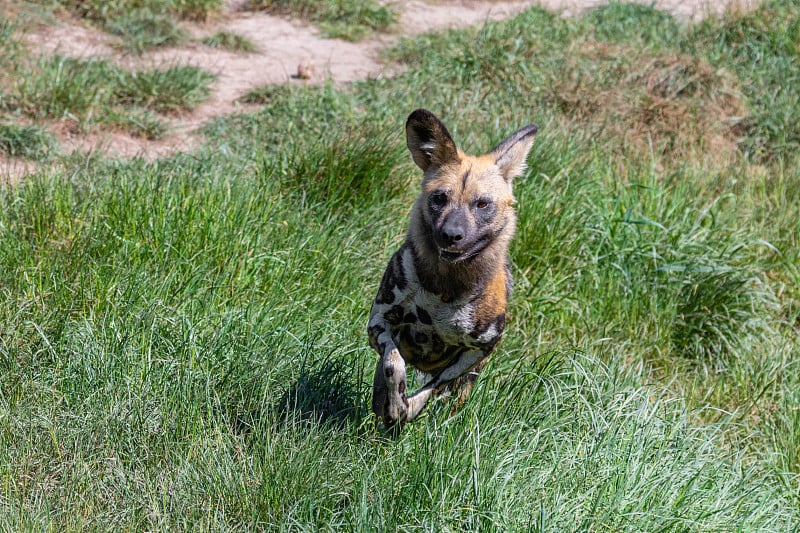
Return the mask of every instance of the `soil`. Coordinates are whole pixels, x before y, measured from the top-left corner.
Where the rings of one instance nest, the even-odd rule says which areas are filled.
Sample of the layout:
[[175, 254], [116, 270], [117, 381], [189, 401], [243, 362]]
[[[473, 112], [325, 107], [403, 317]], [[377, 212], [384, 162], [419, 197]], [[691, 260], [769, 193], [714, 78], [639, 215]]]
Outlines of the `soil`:
[[[391, 76], [399, 67], [382, 63], [379, 58], [380, 51], [396, 42], [401, 37], [450, 28], [459, 28], [510, 17], [533, 5], [538, 5], [561, 12], [565, 17], [608, 2], [603, 0], [531, 0], [502, 1], [480, 0], [399, 0], [391, 3], [400, 13], [398, 28], [394, 33], [374, 37], [355, 43], [322, 37], [316, 28], [300, 21], [242, 9], [243, 0], [227, 0], [223, 13], [206, 24], [186, 24], [186, 28], [197, 40], [223, 29], [246, 37], [257, 46], [257, 53], [239, 54], [212, 48], [193, 42], [186, 46], [154, 51], [137, 57], [120, 53], [114, 46], [114, 37], [73, 20], [60, 21], [56, 26], [42, 26], [26, 34], [27, 46], [43, 54], [56, 52], [77, 58], [102, 57], [129, 68], [177, 64], [194, 64], [216, 74], [210, 98], [190, 113], [171, 118], [171, 131], [159, 141], [136, 139], [117, 131], [82, 136], [55, 130], [64, 151], [101, 152], [114, 157], [141, 157], [153, 159], [179, 151], [191, 151], [202, 142], [196, 131], [207, 121], [247, 108], [236, 100], [250, 89], [267, 84], [284, 83], [320, 83], [328, 79], [339, 85], [361, 79]], [[710, 13], [719, 13], [733, 3], [743, 8], [755, 0], [655, 0], [655, 6], [673, 13], [680, 18], [696, 20]], [[0, 175], [17, 176], [30, 172], [34, 165], [0, 158]]]

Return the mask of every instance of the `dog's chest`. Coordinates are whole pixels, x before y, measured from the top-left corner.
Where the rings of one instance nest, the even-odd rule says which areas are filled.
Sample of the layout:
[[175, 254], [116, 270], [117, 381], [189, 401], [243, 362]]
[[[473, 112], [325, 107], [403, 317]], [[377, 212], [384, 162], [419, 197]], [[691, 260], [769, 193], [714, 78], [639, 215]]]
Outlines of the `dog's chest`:
[[426, 288], [419, 277], [413, 249], [405, 244], [390, 260], [371, 312], [371, 336], [377, 350], [383, 354], [384, 348], [378, 342], [378, 337], [385, 326], [404, 360], [418, 369], [430, 373], [435, 373], [447, 367], [467, 351], [480, 350], [487, 354], [491, 352], [502, 335], [505, 322], [505, 309], [510, 282], [509, 274], [505, 268], [498, 269], [484, 282], [476, 284], [475, 290], [463, 292], [458, 296], [452, 297], [445, 291], [440, 294]]
[[406, 362], [425, 372], [435, 372], [448, 366], [463, 353], [470, 350], [490, 351], [501, 335], [503, 325], [501, 320], [483, 327], [476, 318], [477, 301], [467, 298], [457, 301], [445, 302], [438, 296], [423, 290], [408, 294], [405, 300], [394, 308], [394, 313], [390, 313], [389, 321], [393, 338]]

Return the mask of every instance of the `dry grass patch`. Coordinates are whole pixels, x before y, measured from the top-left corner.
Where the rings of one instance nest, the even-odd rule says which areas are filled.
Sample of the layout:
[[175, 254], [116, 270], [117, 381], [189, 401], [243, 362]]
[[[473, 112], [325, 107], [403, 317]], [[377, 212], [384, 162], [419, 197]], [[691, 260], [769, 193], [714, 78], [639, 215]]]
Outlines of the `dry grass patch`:
[[565, 55], [566, 63], [563, 69], [553, 71], [554, 78], [546, 98], [568, 117], [589, 129], [591, 136], [618, 138], [623, 152], [652, 152], [656, 157], [670, 159], [698, 155], [698, 150], [711, 154], [718, 164], [731, 163], [739, 153], [737, 142], [742, 133], [740, 125], [747, 112], [735, 78], [725, 70], [715, 69], [701, 58], [684, 55], [655, 55], [635, 51], [627, 46], [591, 41], [578, 43]]

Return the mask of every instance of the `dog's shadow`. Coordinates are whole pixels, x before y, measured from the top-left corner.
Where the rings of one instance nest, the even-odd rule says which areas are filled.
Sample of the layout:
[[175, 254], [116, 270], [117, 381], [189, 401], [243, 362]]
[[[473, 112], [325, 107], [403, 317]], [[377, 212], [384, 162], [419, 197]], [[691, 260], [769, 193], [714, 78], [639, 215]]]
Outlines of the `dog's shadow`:
[[365, 403], [359, 391], [364, 389], [363, 372], [355, 368], [356, 365], [329, 357], [313, 365], [308, 365], [304, 363], [297, 378], [283, 393], [273, 407], [275, 418], [283, 422], [300, 421], [331, 425], [341, 428], [361, 422], [365, 414]]

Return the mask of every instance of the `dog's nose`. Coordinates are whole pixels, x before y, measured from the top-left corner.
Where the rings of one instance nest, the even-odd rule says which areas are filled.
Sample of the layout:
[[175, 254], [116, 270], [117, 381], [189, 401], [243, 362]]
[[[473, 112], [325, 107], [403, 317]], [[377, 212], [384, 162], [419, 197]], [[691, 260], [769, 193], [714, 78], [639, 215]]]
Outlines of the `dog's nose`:
[[443, 229], [443, 234], [445, 238], [450, 244], [460, 242], [463, 238], [463, 229], [459, 227], [451, 227]]
[[451, 214], [446, 220], [442, 227], [441, 232], [444, 241], [447, 246], [455, 244], [464, 239], [466, 233], [464, 223], [460, 214], [456, 212]]

